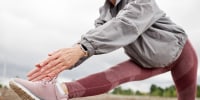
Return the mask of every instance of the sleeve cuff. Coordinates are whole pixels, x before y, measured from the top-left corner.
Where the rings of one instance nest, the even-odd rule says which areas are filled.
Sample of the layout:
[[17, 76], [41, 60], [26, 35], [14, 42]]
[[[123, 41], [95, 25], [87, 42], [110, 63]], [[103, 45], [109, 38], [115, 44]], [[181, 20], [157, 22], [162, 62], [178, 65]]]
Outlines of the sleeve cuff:
[[84, 46], [87, 50], [88, 54], [88, 56], [91, 56], [95, 54], [95, 50], [93, 49], [95, 49], [89, 41], [85, 39], [82, 39], [79, 43]]

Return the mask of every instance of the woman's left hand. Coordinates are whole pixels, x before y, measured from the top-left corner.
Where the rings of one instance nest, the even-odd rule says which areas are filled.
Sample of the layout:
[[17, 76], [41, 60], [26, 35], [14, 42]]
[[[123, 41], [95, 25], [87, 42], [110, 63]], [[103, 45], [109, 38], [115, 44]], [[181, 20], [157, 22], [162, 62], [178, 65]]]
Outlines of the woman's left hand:
[[75, 65], [79, 60], [81, 58], [84, 56], [85, 52], [81, 49], [80, 45], [77, 45], [71, 48], [64, 48], [57, 51], [49, 54], [48, 58], [42, 62], [36, 65], [36, 68], [29, 72], [27, 76], [29, 81], [39, 81], [45, 79], [52, 79], [52, 78], [57, 76], [58, 74], [64, 70], [68, 69]]

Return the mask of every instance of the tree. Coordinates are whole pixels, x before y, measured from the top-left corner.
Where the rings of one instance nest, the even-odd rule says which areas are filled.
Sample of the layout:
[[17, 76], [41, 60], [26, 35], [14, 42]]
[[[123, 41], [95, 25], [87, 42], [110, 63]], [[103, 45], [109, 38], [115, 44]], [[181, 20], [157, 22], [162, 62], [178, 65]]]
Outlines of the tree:
[[4, 87], [2, 86], [4, 85], [0, 84], [0, 88]]
[[197, 97], [200, 97], [200, 85], [198, 85], [197, 88]]
[[176, 97], [177, 95], [175, 86], [171, 86], [164, 89], [164, 91], [163, 96], [166, 97]]
[[125, 89], [127, 90], [123, 90], [123, 94], [126, 95], [133, 95], [135, 93], [130, 89]]
[[156, 91], [157, 86], [153, 84], [152, 84], [150, 88], [150, 94], [153, 94], [154, 91]]
[[122, 88], [120, 87], [115, 88], [112, 93], [113, 94], [122, 94]]
[[154, 85], [151, 85], [150, 91], [150, 95], [153, 96], [163, 96], [163, 94], [164, 90], [160, 87], [157, 87], [157, 86], [153, 84]]
[[130, 89], [123, 89], [120, 87], [115, 88], [112, 93], [112, 94], [123, 95], [133, 95], [135, 93]]
[[140, 96], [144, 94], [142, 93], [141, 93], [138, 89], [135, 94], [135, 95], [139, 95]]

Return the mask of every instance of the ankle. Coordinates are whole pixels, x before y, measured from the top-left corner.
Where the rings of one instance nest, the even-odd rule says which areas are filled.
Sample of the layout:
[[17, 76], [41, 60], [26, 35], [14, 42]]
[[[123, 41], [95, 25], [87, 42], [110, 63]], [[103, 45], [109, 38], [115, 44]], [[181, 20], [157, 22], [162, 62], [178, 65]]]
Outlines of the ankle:
[[65, 94], [68, 94], [68, 89], [66, 85], [64, 84], [66, 83], [61, 83], [61, 86]]

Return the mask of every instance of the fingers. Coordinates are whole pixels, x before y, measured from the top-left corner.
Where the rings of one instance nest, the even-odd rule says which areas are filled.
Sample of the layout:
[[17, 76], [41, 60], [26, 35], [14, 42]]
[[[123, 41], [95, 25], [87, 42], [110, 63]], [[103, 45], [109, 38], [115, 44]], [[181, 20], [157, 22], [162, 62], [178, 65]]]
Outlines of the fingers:
[[47, 64], [46, 66], [42, 67], [41, 72], [43, 72], [47, 71], [57, 65], [61, 62], [61, 59], [57, 59], [55, 60], [54, 60]]
[[45, 79], [45, 77], [49, 77], [48, 76], [43, 74], [44, 75], [41, 75], [37, 77], [35, 77], [34, 79], [30, 80], [34, 82], [39, 81]]
[[42, 75], [43, 74], [39, 71], [36, 72], [30, 76], [28, 78], [29, 81], [31, 81], [38, 77]]
[[60, 63], [58, 64], [54, 67], [51, 68], [47, 70], [46, 69], [44, 73], [47, 74], [48, 74], [55, 71], [56, 70], [62, 67], [63, 65], [63, 63]]
[[[49, 54], [48, 58], [40, 63], [36, 65], [36, 69], [33, 70], [29, 72], [27, 76], [30, 81], [38, 81], [44, 79], [50, 79], [52, 78], [50, 77], [54, 77], [64, 70], [68, 67], [72, 65], [73, 65], [74, 62], [77, 61], [76, 52], [72, 53], [73, 50], [72, 49], [68, 49], [64, 48], [66, 49], [61, 49], [57, 51], [50, 53]], [[50, 78], [48, 78], [49, 76]], [[73, 56], [74, 55], [76, 56]]]
[[29, 77], [38, 72], [39, 70], [40, 72], [40, 68], [36, 67], [36, 68], [30, 71], [27, 75]]
[[[63, 49], [58, 50], [54, 52], [48, 54], [49, 56], [47, 59], [40, 63], [38, 64], [42, 67], [45, 66], [50, 62], [60, 57], [62, 53], [63, 54], [71, 51], [70, 50], [70, 49], [63, 48]], [[65, 51], [65, 52], [64, 53], [64, 51]]]
[[38, 68], [38, 67], [30, 72], [28, 74], [28, 80], [33, 81], [37, 81], [42, 79], [46, 77], [46, 75], [56, 69], [54, 68], [57, 68], [56, 65], [62, 66], [58, 63], [60, 63], [60, 59], [55, 59], [57, 60], [54, 60], [49, 63], [45, 66], [41, 67], [43, 68]]
[[39, 64], [34, 65], [39, 68], [41, 68], [43, 66], [39, 66], [41, 65]]
[[53, 55], [48, 57], [47, 59], [40, 63], [38, 64], [43, 67], [45, 66], [52, 61], [56, 59], [60, 56], [60, 53], [57, 53]]
[[64, 69], [65, 71], [65, 68], [67, 67], [63, 66], [62, 67], [52, 71], [53, 72], [48, 73], [48, 76], [53, 77], [58, 76], [58, 74], [62, 72]]
[[52, 77], [47, 77], [49, 76], [43, 78], [43, 79], [48, 81], [52, 80]]
[[63, 67], [63, 63], [58, 63], [56, 66], [48, 68], [49, 69], [45, 69], [42, 73], [42, 71], [38, 71], [33, 74], [27, 78], [29, 79], [27, 80], [34, 81], [39, 81], [44, 79], [48, 77], [52, 77], [47, 80], [51, 79], [56, 76], [62, 71], [66, 69], [64, 68]]
[[61, 51], [62, 49], [55, 51], [48, 54], [48, 56], [51, 56]]
[[[60, 68], [54, 69], [56, 68], [52, 69], [50, 69], [52, 70], [47, 72], [49, 73], [44, 73], [41, 75], [37, 77], [36, 77], [30, 81], [36, 82], [34, 81], [46, 80], [50, 80], [57, 76], [58, 76], [58, 74], [64, 70], [65, 70], [65, 67], [62, 67]], [[60, 64], [59, 66], [61, 66]]]

